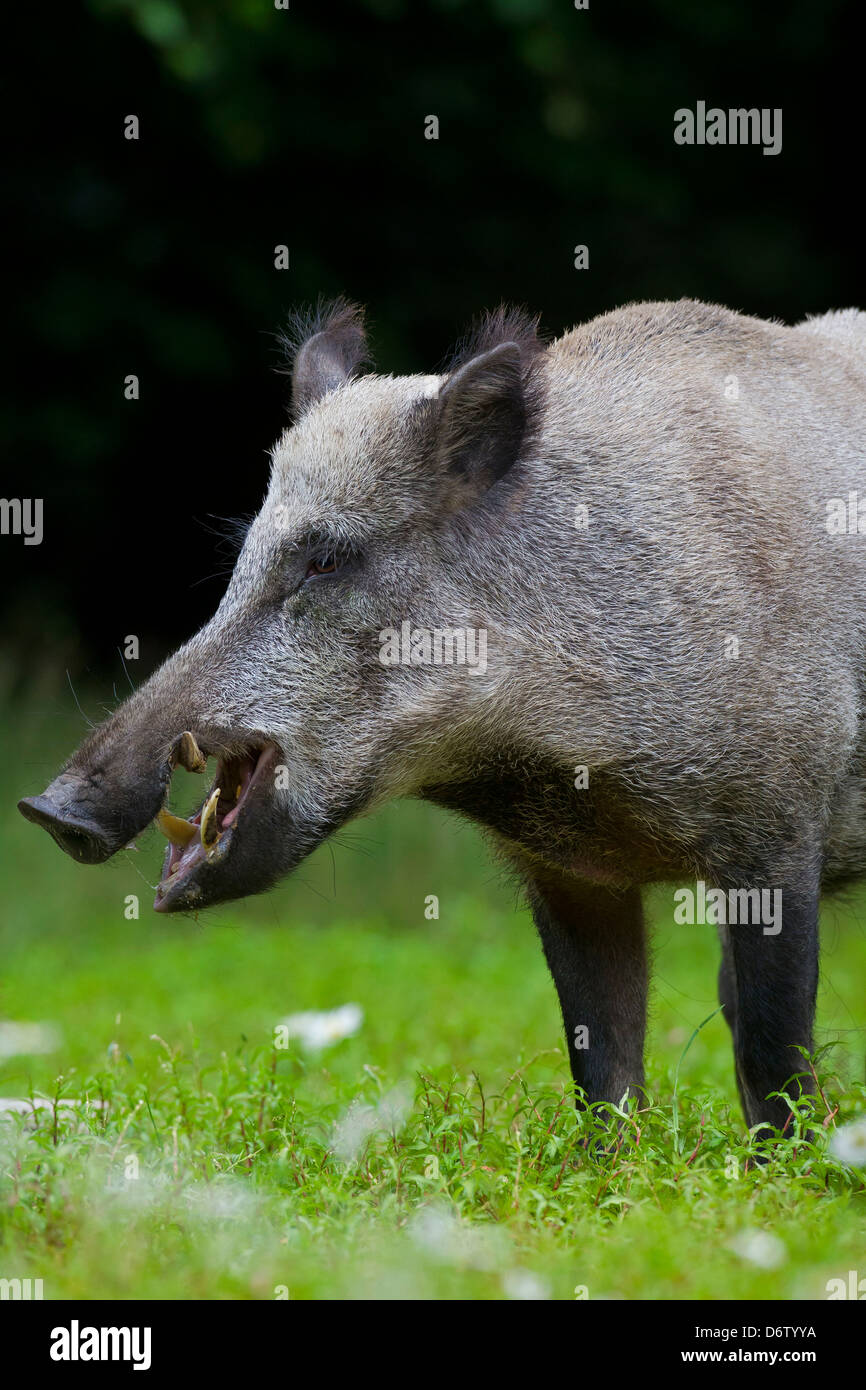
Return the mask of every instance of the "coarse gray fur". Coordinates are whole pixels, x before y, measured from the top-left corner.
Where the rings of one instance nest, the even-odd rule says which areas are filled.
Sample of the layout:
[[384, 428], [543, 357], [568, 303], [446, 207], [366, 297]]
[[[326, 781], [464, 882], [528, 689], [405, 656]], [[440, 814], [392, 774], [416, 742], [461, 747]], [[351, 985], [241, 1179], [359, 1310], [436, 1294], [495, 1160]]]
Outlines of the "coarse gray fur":
[[[625, 306], [544, 345], [527, 316], [502, 310], [488, 318], [446, 373], [423, 376], [358, 375], [366, 350], [360, 312], [341, 302], [301, 328], [294, 346], [294, 421], [274, 446], [269, 488], [216, 615], [86, 742], [31, 813], [80, 859], [105, 858], [153, 818], [165, 794], [174, 740], [188, 728], [208, 754], [228, 756], [269, 740], [287, 772], [237, 823], [231, 850], [166, 893], [162, 910], [197, 907], [269, 886], [347, 818], [396, 796], [421, 796], [466, 813], [486, 826], [525, 879], [570, 1030], [590, 1012], [599, 1040], [594, 1059], [571, 1057], [576, 1079], [591, 1099], [613, 1099], [641, 1085], [645, 965], [638, 889], [645, 883], [700, 878], [726, 887], [782, 886], [791, 905], [780, 943], [724, 932], [723, 989], [747, 1117], [781, 1123], [786, 1112], [763, 1098], [796, 1069], [786, 1048], [811, 1045], [818, 891], [866, 875], [866, 506], [862, 533], [834, 534], [827, 526], [829, 500], [866, 496], [866, 315], [849, 309], [789, 327], [688, 300]], [[486, 630], [487, 667], [381, 664], [382, 632], [408, 620], [413, 628]], [[64, 822], [91, 841], [64, 839]], [[334, 573], [308, 572], [334, 557]]]

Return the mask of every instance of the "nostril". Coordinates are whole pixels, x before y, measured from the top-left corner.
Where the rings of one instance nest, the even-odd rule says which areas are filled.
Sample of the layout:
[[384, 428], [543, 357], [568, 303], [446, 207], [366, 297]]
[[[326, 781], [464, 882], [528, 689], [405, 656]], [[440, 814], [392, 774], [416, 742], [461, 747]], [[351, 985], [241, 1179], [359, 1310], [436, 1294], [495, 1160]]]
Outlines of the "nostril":
[[77, 817], [60, 808], [46, 795], [23, 799], [18, 802], [18, 809], [25, 818], [47, 830], [62, 849], [79, 863], [88, 864], [103, 863], [112, 853], [114, 848], [105, 832], [96, 824]]

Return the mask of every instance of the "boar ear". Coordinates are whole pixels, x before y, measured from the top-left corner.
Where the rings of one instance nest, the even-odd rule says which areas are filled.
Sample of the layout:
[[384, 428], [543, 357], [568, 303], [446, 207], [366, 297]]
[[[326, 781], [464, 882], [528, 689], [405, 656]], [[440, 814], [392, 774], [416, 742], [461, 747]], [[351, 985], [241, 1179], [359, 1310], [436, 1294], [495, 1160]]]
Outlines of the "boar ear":
[[311, 315], [297, 317], [282, 338], [283, 345], [288, 348], [293, 361], [292, 372], [292, 414], [296, 420], [312, 405], [328, 392], [344, 384], [367, 358], [362, 308], [341, 299], [318, 307]]
[[448, 470], [464, 479], [478, 491], [485, 490], [507, 472], [517, 459], [526, 432], [527, 418], [523, 355], [517, 342], [505, 342], [474, 357], [451, 375], [439, 392], [440, 410], [438, 432], [439, 455]]
[[510, 470], [540, 421], [543, 390], [541, 375], [536, 369], [546, 349], [539, 330], [539, 319], [524, 309], [503, 304], [480, 318], [459, 348], [446, 381], [439, 394], [440, 413], [437, 444], [440, 456], [452, 477], [463, 477], [464, 487], [459, 489], [465, 502], [467, 488], [477, 496]]

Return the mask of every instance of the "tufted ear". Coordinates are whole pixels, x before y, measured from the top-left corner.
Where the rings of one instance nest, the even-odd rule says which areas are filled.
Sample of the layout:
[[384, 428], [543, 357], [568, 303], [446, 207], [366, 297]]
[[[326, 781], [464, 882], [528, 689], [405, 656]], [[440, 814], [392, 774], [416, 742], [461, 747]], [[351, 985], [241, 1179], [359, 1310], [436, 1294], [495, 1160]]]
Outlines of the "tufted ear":
[[439, 456], [446, 469], [460, 478], [476, 492], [482, 492], [504, 475], [517, 460], [526, 430], [527, 416], [523, 358], [520, 346], [515, 342], [505, 342], [474, 357], [450, 375], [439, 395], [438, 448]]
[[367, 358], [362, 308], [343, 300], [338, 300], [321, 306], [311, 315], [296, 319], [282, 340], [293, 356], [292, 379], [292, 414], [296, 420], [326, 393], [344, 384]]

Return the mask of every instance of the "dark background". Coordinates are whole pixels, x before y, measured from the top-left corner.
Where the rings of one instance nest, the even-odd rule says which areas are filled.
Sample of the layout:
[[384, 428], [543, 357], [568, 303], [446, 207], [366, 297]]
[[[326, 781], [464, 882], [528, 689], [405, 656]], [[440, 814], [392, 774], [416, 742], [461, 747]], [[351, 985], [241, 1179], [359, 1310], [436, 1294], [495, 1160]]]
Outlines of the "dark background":
[[[696, 296], [788, 322], [830, 308], [863, 303], [861, 64], [840, 3], [770, 6], [703, 0], [602, 4], [577, 13], [570, 0], [293, 0], [287, 13], [262, 0], [95, 0], [18, 12], [6, 55], [6, 342], [1, 496], [43, 496], [46, 538], [39, 547], [0, 537], [0, 577], [6, 669], [20, 685], [35, 671], [119, 673], [118, 647], [131, 632], [143, 639], [137, 678], [201, 623], [219, 600], [230, 556], [213, 529], [258, 507], [267, 481], [266, 452], [286, 422], [287, 390], [274, 337], [289, 310], [322, 295], [344, 292], [368, 305], [380, 371], [432, 370], [478, 310], [508, 298], [540, 311], [551, 332], [635, 298]], [[783, 107], [783, 153], [766, 158], [759, 147], [680, 148], [673, 142], [673, 112], [702, 98], [711, 106]], [[572, 268], [577, 243], [590, 246], [590, 271]], [[123, 399], [126, 374], [140, 377], [141, 401]], [[140, 117], [141, 140], [124, 140], [124, 116]], [[290, 270], [274, 269], [274, 246], [290, 246]], [[423, 138], [428, 114], [440, 119], [439, 142]]]

